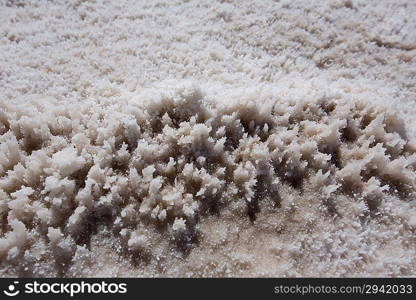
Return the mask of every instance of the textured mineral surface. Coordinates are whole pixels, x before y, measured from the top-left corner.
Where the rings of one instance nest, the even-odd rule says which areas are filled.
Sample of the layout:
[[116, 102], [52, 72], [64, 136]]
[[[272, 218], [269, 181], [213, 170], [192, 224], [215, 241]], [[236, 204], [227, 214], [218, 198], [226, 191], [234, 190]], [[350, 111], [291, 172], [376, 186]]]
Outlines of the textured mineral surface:
[[111, 276], [227, 277], [233, 276], [416, 276], [415, 232], [416, 219], [416, 5], [414, 1], [215, 1], [60, 1], [9, 1], [0, 2], [0, 276], [78, 277]]

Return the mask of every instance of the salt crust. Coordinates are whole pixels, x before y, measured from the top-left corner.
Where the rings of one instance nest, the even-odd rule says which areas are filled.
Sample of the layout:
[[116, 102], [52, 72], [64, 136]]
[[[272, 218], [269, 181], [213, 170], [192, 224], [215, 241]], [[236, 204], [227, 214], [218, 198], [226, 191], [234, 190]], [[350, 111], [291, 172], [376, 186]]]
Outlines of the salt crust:
[[[134, 1], [128, 0], [106, 1], [34, 1], [0, 0], [0, 209], [1, 215], [0, 276], [414, 276], [416, 271], [414, 183], [416, 50], [415, 1], [330, 0], [232, 1]], [[181, 83], [188, 78], [194, 83]]]
[[[188, 254], [198, 245], [201, 234], [200, 220], [219, 213], [238, 202], [236, 215], [242, 215], [254, 223], [260, 211], [259, 206], [262, 201], [272, 201], [276, 210], [283, 209], [280, 193], [303, 193], [306, 185], [330, 214], [334, 214], [337, 198], [343, 195], [350, 199], [350, 205], [356, 208], [355, 216], [372, 219], [387, 212], [391, 195], [406, 202], [414, 197], [415, 187], [416, 148], [413, 140], [408, 137], [405, 124], [399, 113], [380, 101], [362, 101], [359, 96], [351, 97], [346, 93], [335, 89], [294, 90], [292, 96], [282, 94], [278, 87], [266, 86], [226, 92], [227, 101], [211, 98], [193, 82], [165, 83], [165, 88], [147, 89], [140, 93], [125, 92], [124, 97], [100, 104], [93, 101], [68, 105], [40, 97], [10, 104], [1, 103], [3, 131], [1, 136], [0, 189], [3, 225], [0, 254], [4, 263], [30, 253], [34, 247], [50, 247], [58, 261], [70, 262], [78, 247], [87, 245], [100, 228], [106, 227], [125, 250], [133, 254], [147, 253], [152, 256], [152, 248], [146, 233], [148, 227], [157, 228], [179, 253]], [[408, 226], [415, 226], [413, 217], [407, 221]]]

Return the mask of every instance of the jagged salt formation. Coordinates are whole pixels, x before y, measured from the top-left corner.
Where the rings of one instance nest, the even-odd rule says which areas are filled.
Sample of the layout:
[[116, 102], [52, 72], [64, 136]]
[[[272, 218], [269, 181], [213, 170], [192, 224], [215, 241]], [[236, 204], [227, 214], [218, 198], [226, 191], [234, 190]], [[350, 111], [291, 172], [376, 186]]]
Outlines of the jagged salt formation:
[[[274, 203], [276, 211], [281, 210], [281, 189], [302, 193], [305, 188], [317, 194], [330, 214], [337, 215], [335, 200], [342, 194], [351, 198], [351, 205], [356, 205], [362, 218], [376, 218], [380, 206], [388, 195], [406, 201], [413, 199], [416, 186], [416, 144], [407, 135], [406, 126], [398, 113], [387, 106], [379, 103], [347, 98], [337, 93], [329, 96], [292, 98], [276, 94], [272, 87], [240, 91], [237, 96], [224, 94], [227, 100], [211, 98], [197, 86], [188, 83], [177, 86], [146, 90], [140, 93], [104, 101], [61, 104], [52, 99], [37, 97], [14, 103], [0, 103], [0, 201], [2, 225], [1, 229], [0, 254], [3, 265], [13, 265], [13, 261], [25, 259], [38, 248], [40, 255], [49, 251], [59, 264], [70, 264], [79, 246], [89, 245], [91, 237], [105, 227], [120, 244], [119, 252], [152, 257], [152, 238], [146, 229], [153, 228], [162, 234], [178, 252], [187, 254], [201, 242], [200, 220], [211, 215], [221, 216], [223, 211], [232, 207], [236, 217], [243, 216], [255, 224], [257, 215], [261, 214], [259, 203], [265, 199]], [[408, 226], [416, 226], [415, 220], [411, 218]]]

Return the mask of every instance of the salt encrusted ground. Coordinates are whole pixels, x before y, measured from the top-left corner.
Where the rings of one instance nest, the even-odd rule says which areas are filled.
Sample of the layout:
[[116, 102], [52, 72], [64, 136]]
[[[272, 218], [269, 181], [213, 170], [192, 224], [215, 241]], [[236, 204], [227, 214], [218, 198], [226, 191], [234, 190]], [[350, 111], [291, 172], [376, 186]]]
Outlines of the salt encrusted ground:
[[0, 206], [1, 210], [0, 271], [2, 276], [401, 276], [415, 275], [416, 183], [415, 95], [416, 3], [412, 1], [152, 1], [77, 1], [72, 4], [56, 1], [0, 1]]

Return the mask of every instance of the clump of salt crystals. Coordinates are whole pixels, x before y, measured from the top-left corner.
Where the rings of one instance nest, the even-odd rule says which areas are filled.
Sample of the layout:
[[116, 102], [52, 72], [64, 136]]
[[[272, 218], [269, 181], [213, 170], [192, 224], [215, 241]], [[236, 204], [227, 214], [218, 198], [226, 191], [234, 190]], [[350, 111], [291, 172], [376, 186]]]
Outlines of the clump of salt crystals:
[[[406, 132], [403, 118], [385, 105], [350, 98], [337, 92], [332, 96], [327, 92], [284, 96], [273, 87], [234, 90], [225, 100], [207, 96], [197, 85], [186, 83], [161, 89], [149, 89], [103, 105], [95, 102], [50, 105], [41, 97], [24, 103], [0, 104], [3, 131], [0, 137], [0, 203], [3, 225], [1, 230], [0, 255], [3, 262], [25, 257], [35, 250], [41, 256], [53, 248], [52, 255], [64, 257], [68, 264], [78, 251], [83, 251], [97, 232], [105, 227], [127, 253], [152, 253], [152, 231], [156, 228], [178, 252], [190, 253], [204, 235], [199, 226], [200, 221], [209, 216], [219, 215], [229, 207], [236, 207], [236, 218], [243, 216], [253, 223], [261, 212], [259, 207], [265, 199], [276, 203], [276, 211], [288, 212], [307, 210], [291, 195], [307, 192], [318, 196], [322, 205], [335, 212], [339, 197], [349, 197], [353, 216], [375, 217], [379, 210], [387, 211], [391, 195], [403, 201], [415, 196], [416, 143]], [[414, 216], [403, 214], [403, 222], [414, 227]]]

